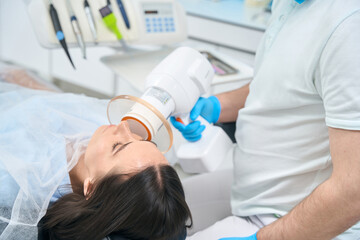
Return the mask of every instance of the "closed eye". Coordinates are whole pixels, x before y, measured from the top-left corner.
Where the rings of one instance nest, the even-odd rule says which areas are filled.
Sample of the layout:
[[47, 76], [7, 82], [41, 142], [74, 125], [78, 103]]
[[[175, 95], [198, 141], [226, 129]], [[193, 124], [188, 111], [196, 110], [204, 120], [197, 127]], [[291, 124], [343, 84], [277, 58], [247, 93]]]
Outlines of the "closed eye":
[[[131, 143], [134, 143], [132, 142], [128, 142], [124, 144], [120, 143], [122, 142], [118, 142], [114, 144], [113, 147], [113, 151], [115, 151], [113, 155], [115, 155], [126, 147]], [[158, 145], [154, 142], [150, 140], [139, 140], [142, 141], [150, 142], [156, 146]], [[118, 146], [121, 145], [116, 151], [115, 150], [117, 146]]]
[[[131, 143], [134, 143], [132, 142], [128, 142], [122, 145], [121, 144], [121, 143], [117, 145], [121, 145], [114, 153], [113, 155], [115, 155], [120, 151], [124, 149], [126, 147]], [[116, 149], [116, 146], [115, 147]]]
[[121, 142], [117, 142], [113, 145], [112, 150], [113, 151], [114, 151], [116, 147], [122, 144]]

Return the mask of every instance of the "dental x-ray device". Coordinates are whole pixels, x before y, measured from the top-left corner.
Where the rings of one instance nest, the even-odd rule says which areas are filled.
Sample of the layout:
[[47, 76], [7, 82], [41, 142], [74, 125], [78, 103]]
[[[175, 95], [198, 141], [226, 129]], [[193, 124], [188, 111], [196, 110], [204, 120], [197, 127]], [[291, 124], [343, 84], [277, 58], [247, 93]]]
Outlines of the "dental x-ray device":
[[[189, 119], [188, 115], [200, 96], [204, 94], [209, 90], [211, 82], [214, 76], [214, 71], [211, 65], [203, 55], [194, 49], [187, 47], [180, 47], [174, 51], [155, 67], [146, 79], [146, 89], [143, 95], [139, 98], [133, 96], [123, 95], [116, 97], [109, 102], [108, 109], [108, 118], [111, 124], [117, 124], [121, 121], [127, 120], [131, 130], [145, 139], [154, 141], [158, 146], [161, 151], [166, 152], [171, 148], [173, 140], [173, 136], [171, 128], [167, 120], [171, 116], [179, 117], [185, 122]], [[225, 132], [219, 127], [211, 125], [203, 118], [199, 116], [201, 123], [207, 125], [202, 137], [198, 142], [185, 142], [181, 144], [176, 153], [179, 163], [185, 172], [194, 173], [208, 172], [216, 169], [224, 159], [226, 155], [232, 146], [232, 142]]]

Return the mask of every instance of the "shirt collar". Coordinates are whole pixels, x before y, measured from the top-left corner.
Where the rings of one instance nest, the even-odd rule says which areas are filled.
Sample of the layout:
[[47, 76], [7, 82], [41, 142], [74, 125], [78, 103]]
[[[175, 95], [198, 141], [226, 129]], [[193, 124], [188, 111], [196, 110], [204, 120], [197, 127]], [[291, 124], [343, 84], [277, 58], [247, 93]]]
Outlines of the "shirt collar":
[[294, 0], [298, 3], [301, 4], [307, 0]]

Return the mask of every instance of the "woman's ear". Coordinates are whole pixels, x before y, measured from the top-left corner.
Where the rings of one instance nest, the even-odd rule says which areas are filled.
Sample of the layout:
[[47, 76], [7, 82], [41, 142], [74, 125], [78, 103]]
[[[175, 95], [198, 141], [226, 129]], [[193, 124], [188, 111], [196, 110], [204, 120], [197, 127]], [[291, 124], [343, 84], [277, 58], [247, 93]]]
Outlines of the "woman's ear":
[[93, 185], [92, 180], [92, 179], [88, 177], [88, 179], [87, 177], [84, 181], [83, 188], [83, 193], [86, 199], [87, 201], [92, 190]]

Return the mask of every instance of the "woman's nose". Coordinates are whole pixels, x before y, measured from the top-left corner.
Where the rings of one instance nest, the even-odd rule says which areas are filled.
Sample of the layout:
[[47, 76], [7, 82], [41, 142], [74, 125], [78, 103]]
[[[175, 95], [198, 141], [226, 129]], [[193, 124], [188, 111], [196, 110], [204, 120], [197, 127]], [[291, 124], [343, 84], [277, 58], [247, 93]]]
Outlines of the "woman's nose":
[[117, 133], [119, 133], [129, 137], [133, 138], [137, 140], [142, 140], [143, 138], [141, 136], [134, 134], [131, 130], [128, 122], [126, 121], [122, 121], [118, 124], [120, 125], [117, 125], [117, 130], [116, 128]]
[[131, 132], [127, 121], [121, 121], [117, 126], [116, 128], [117, 132], [122, 132], [123, 134], [127, 133], [125, 134], [131, 134]]

